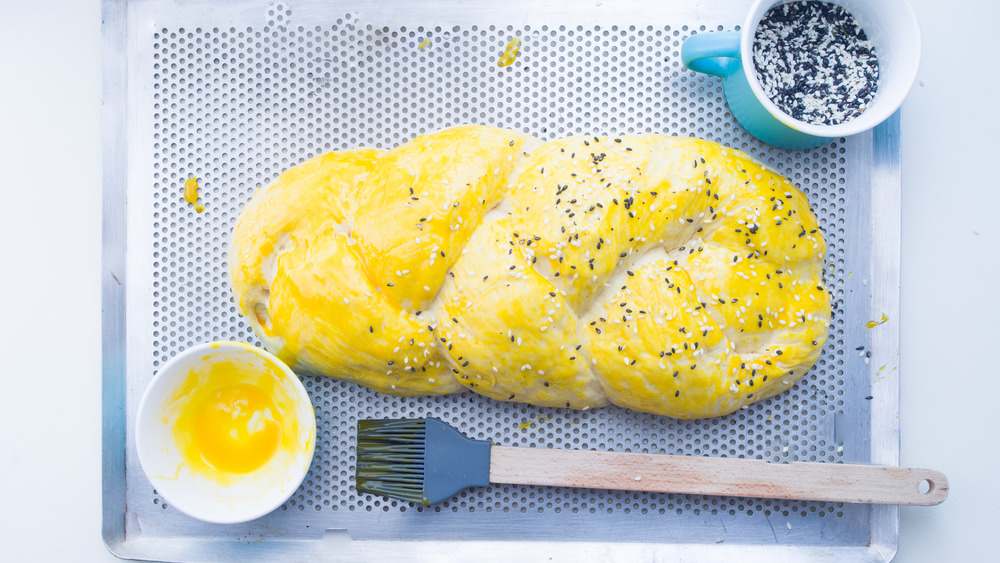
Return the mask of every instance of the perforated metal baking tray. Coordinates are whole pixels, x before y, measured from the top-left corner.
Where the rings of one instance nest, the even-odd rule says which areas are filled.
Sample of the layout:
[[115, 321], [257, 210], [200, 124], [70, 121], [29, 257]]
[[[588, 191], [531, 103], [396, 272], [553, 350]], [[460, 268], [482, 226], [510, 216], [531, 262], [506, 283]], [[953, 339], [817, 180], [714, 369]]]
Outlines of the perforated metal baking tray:
[[[873, 131], [799, 153], [775, 149], [755, 141], [733, 121], [716, 79], [689, 72], [680, 64], [679, 46], [690, 34], [737, 28], [750, 1], [680, 2], [407, 1], [394, 3], [293, 1], [108, 0], [104, 1], [104, 538], [113, 553], [126, 558], [169, 560], [299, 559], [360, 560], [717, 560], [889, 560], [897, 547], [898, 513], [896, 507], [534, 487], [499, 486], [469, 490], [438, 506], [424, 507], [359, 494], [352, 488], [355, 422], [366, 417], [438, 416], [474, 437], [511, 445], [755, 458], [775, 462], [803, 461], [898, 464], [899, 116]], [[661, 133], [710, 139], [745, 151], [786, 175], [807, 193], [829, 244], [825, 274], [836, 307], [829, 340], [817, 365], [790, 391], [723, 418], [685, 422], [613, 408], [579, 411], [498, 402], [469, 394], [420, 399], [395, 399], [327, 378], [303, 377], [319, 416], [316, 458], [302, 487], [285, 505], [262, 519], [244, 525], [209, 525], [192, 520], [164, 502], [144, 477], [131, 435], [138, 398], [160, 365], [179, 351], [203, 341], [229, 339], [258, 343], [230, 296], [226, 274], [227, 246], [232, 226], [249, 197], [284, 169], [321, 152], [360, 146], [391, 147], [423, 133], [462, 123], [496, 124], [550, 139], [573, 134]], [[198, 176], [206, 211], [198, 215], [183, 199], [183, 181]], [[516, 36], [524, 43], [515, 63], [502, 69], [495, 64], [506, 43]], [[885, 313], [888, 323], [865, 328]]]

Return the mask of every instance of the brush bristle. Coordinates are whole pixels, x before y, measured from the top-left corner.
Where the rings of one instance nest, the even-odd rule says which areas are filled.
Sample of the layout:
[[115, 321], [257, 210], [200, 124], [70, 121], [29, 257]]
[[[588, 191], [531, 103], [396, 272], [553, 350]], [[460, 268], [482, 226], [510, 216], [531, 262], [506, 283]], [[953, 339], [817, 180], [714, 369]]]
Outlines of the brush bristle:
[[420, 504], [429, 504], [424, 494], [424, 482], [426, 443], [426, 419], [395, 419], [391, 420], [360, 420], [358, 426], [356, 480], [356, 489], [360, 492], [386, 496]]

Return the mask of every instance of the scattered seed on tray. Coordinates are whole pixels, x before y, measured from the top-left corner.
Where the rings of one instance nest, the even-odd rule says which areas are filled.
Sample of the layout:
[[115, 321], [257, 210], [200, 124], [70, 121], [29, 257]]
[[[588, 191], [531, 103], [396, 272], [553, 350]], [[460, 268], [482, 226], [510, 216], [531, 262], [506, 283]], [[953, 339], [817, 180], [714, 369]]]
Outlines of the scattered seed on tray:
[[769, 99], [783, 111], [800, 121], [820, 125], [833, 125], [846, 122], [860, 115], [874, 98], [879, 75], [879, 66], [874, 47], [854, 17], [842, 7], [828, 2], [812, 1], [796, 1], [773, 7], [767, 12], [755, 31], [753, 57], [758, 81]]

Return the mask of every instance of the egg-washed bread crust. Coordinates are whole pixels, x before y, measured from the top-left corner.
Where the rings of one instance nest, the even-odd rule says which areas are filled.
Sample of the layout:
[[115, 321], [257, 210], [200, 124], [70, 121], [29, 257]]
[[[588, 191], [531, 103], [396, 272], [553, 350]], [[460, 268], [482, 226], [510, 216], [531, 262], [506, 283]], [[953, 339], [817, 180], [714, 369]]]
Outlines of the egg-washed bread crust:
[[821, 278], [826, 245], [805, 196], [783, 177], [740, 152], [708, 141], [659, 135], [565, 138], [545, 143], [525, 134], [491, 127], [461, 126], [416, 138], [390, 151], [360, 149], [323, 154], [292, 168], [255, 194], [238, 219], [230, 249], [230, 272], [234, 297], [265, 347], [300, 373], [330, 375], [399, 396], [448, 394], [469, 389], [499, 400], [578, 409], [615, 405], [683, 419], [719, 416], [787, 389], [807, 372], [822, 351], [830, 321], [830, 298]]

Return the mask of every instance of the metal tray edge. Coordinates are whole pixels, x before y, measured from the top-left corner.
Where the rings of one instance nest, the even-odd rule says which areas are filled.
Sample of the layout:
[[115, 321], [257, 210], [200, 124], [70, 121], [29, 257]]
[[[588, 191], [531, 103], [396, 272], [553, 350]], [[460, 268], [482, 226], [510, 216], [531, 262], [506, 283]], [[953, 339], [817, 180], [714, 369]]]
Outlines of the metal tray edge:
[[126, 72], [127, 3], [123, 0], [102, 0], [102, 116], [102, 262], [101, 284], [102, 328], [102, 535], [104, 543], [110, 552], [122, 558], [125, 546], [125, 470], [126, 428], [125, 398], [126, 390], [125, 343], [126, 316], [125, 312], [126, 204], [126, 143], [125, 134], [127, 85], [124, 79]]
[[[872, 428], [871, 455], [872, 463], [886, 465], [899, 465], [899, 332], [900, 320], [901, 181], [900, 111], [896, 111], [887, 121], [875, 128], [873, 135], [873, 154], [871, 188], [871, 214], [873, 238], [871, 284], [872, 319], [879, 319], [884, 312], [890, 321], [873, 329], [870, 345], [873, 365], [886, 366], [872, 373], [871, 389], [872, 401], [871, 420]], [[892, 560], [898, 548], [899, 532], [899, 510], [897, 506], [875, 506], [872, 511], [870, 545], [884, 553], [884, 561]]]

